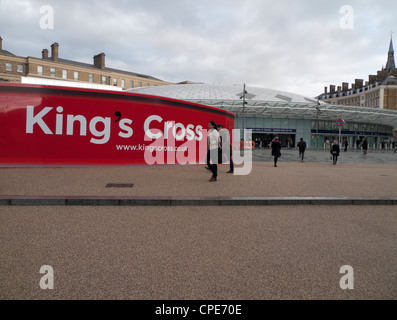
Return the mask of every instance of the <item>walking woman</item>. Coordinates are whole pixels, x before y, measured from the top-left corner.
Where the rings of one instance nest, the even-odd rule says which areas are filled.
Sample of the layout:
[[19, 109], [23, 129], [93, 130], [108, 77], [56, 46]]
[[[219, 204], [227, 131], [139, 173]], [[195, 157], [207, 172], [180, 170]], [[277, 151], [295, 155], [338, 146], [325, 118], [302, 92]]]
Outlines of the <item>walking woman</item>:
[[277, 167], [278, 158], [281, 157], [281, 144], [278, 138], [278, 136], [276, 136], [272, 142], [271, 144], [272, 154], [274, 157], [274, 167]]
[[[217, 129], [216, 128], [216, 124], [214, 121], [210, 121], [208, 125], [209, 130], [208, 133], [208, 144], [207, 161], [207, 165], [209, 169], [210, 169], [212, 173], [212, 178], [208, 181], [213, 182], [217, 181], [218, 171], [217, 165], [218, 161], [218, 157], [219, 137], [219, 133]], [[212, 164], [211, 162], [212, 159]]]
[[336, 165], [338, 158], [338, 157], [340, 153], [340, 148], [337, 140], [335, 140], [331, 148], [330, 152], [332, 156], [333, 161], [333, 165]]

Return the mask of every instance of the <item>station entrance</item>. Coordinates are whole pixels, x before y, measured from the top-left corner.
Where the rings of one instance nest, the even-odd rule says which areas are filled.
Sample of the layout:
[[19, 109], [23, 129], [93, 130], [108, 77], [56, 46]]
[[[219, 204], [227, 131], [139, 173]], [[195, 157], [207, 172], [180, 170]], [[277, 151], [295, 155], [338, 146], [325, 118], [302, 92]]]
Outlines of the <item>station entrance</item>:
[[275, 136], [278, 136], [281, 143], [282, 148], [294, 148], [296, 145], [296, 136], [295, 134], [275, 133], [254, 133], [253, 131], [252, 135], [252, 139], [255, 143], [260, 142], [260, 148], [270, 148], [271, 143]]

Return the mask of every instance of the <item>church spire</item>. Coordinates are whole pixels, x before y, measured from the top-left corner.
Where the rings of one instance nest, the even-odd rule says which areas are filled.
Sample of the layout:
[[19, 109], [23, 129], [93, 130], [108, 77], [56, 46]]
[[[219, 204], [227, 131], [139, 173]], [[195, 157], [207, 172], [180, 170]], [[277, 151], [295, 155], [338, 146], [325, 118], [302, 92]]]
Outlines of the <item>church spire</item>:
[[389, 48], [388, 54], [388, 58], [387, 62], [386, 67], [387, 72], [390, 73], [392, 71], [396, 69], [394, 58], [394, 52], [392, 38], [392, 34], [391, 36]]

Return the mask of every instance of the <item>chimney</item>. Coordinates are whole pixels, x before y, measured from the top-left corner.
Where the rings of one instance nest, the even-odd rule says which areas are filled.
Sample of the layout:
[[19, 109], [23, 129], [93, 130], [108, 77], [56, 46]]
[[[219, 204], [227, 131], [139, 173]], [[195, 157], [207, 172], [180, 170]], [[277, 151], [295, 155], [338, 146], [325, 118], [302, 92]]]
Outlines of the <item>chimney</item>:
[[54, 61], [58, 61], [59, 45], [58, 43], [53, 43], [51, 46], [51, 59]]
[[369, 83], [371, 84], [375, 84], [376, 82], [376, 80], [377, 76], [375, 75], [369, 75]]
[[341, 91], [342, 87], [341, 86], [337, 86], [337, 91]]
[[330, 93], [335, 93], [335, 85], [330, 85]]
[[355, 84], [353, 82], [351, 85], [352, 90], [355, 90]]
[[2, 39], [0, 36], [0, 54], [2, 51]]
[[355, 79], [355, 86], [357, 89], [363, 87], [363, 79]]
[[103, 53], [101, 53], [93, 57], [94, 61], [94, 66], [101, 69], [105, 69], [105, 54]]
[[48, 49], [43, 49], [42, 52], [42, 59], [47, 59], [48, 57], [48, 52], [49, 54]]
[[327, 87], [324, 87], [324, 92], [326, 95], [327, 91]]
[[342, 84], [343, 91], [347, 91], [348, 89], [348, 83], [344, 82]]

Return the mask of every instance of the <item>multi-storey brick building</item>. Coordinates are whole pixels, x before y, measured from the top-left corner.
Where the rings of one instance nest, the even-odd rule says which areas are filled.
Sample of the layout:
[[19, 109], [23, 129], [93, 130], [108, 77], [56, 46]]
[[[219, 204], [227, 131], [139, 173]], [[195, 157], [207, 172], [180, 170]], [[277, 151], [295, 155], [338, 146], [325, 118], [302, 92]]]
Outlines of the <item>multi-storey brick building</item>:
[[338, 105], [359, 106], [364, 107], [397, 110], [397, 71], [394, 58], [394, 52], [392, 38], [390, 42], [386, 66], [376, 73], [378, 75], [369, 75], [368, 81], [365, 82], [361, 79], [355, 79], [355, 83], [352, 83], [349, 89], [349, 83], [343, 81], [342, 86], [329, 85], [329, 92], [326, 86], [323, 93], [319, 95], [319, 99], [327, 103]]
[[41, 58], [17, 56], [6, 50], [3, 50], [2, 38], [0, 36], [0, 81], [15, 82], [23, 82], [22, 80], [27, 78], [56, 80], [113, 86], [123, 89], [148, 86], [166, 85], [171, 83], [163, 81], [148, 75], [141, 74], [109, 68], [105, 66], [105, 54], [101, 53], [93, 57], [93, 65], [65, 59], [59, 57], [59, 44], [54, 42], [51, 46], [51, 55], [50, 57], [48, 49], [43, 49]]

